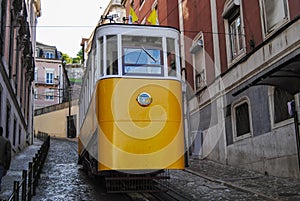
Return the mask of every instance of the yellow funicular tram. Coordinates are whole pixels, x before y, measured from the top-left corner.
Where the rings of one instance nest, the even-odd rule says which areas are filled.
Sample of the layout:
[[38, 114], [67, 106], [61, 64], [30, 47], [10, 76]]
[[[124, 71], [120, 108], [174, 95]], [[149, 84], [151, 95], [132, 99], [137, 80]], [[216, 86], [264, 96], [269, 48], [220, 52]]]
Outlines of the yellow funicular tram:
[[[79, 101], [80, 109], [79, 119], [80, 125], [80, 131], [78, 148], [79, 162], [93, 174], [106, 176], [108, 190], [118, 192], [144, 190], [149, 191], [154, 190], [153, 180], [166, 178], [166, 170], [173, 169], [184, 169], [184, 134], [182, 98], [182, 90], [180, 68], [179, 45], [179, 34], [178, 30], [170, 27], [142, 25], [116, 24], [105, 24], [96, 28], [88, 56], [87, 65]], [[127, 184], [125, 188], [123, 183]]]

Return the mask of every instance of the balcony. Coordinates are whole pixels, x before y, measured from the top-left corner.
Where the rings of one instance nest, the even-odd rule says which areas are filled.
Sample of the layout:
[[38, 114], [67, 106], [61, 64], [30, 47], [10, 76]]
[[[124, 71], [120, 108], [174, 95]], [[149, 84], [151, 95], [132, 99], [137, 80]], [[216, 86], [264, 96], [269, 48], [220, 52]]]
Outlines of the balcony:
[[46, 78], [37, 78], [39, 79], [35, 79], [34, 82], [35, 86], [47, 86], [58, 87], [59, 83], [59, 80], [58, 79], [48, 80], [44, 79]]

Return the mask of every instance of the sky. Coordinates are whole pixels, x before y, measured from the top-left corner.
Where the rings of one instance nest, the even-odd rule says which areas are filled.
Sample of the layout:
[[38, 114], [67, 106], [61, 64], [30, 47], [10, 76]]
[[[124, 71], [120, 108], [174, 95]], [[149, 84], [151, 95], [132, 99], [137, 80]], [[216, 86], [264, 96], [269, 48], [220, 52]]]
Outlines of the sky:
[[38, 19], [37, 28], [36, 35], [37, 33], [37, 42], [52, 46], [56, 46], [57, 50], [67, 54], [71, 57], [75, 57], [81, 48], [80, 44], [82, 38], [88, 38], [91, 36], [92, 32], [108, 4], [110, 0], [41, 0], [41, 15]]

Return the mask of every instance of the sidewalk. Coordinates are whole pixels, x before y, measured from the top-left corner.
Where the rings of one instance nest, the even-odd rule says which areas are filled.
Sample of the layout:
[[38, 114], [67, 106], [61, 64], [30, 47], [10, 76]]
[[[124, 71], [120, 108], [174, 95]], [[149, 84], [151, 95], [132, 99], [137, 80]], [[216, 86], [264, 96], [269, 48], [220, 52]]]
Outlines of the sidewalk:
[[15, 180], [17, 181], [21, 181], [22, 177], [22, 171], [24, 170], [28, 170], [28, 163], [32, 161], [33, 158], [43, 143], [44, 142], [40, 140], [35, 138], [34, 143], [15, 155], [12, 159], [9, 171], [8, 171], [6, 176], [2, 178], [2, 184], [1, 186], [2, 190], [0, 194], [0, 199], [8, 199], [11, 194], [13, 190], [13, 184]]
[[265, 175], [260, 173], [217, 163], [209, 160], [193, 159], [189, 159], [189, 166], [186, 170], [190, 172], [205, 178], [242, 191], [251, 192], [256, 194], [260, 197], [266, 200], [300, 200], [300, 179], [286, 178], [277, 177]]

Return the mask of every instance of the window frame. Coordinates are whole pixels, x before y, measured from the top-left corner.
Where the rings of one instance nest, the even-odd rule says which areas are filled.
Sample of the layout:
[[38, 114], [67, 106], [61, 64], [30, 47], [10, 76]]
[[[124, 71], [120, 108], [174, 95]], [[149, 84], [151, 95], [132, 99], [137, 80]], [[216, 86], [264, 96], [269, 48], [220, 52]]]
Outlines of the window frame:
[[[194, 78], [194, 86], [195, 92], [202, 90], [207, 84], [206, 77], [206, 66], [205, 49], [204, 44], [203, 33], [201, 32], [199, 32], [195, 37], [193, 40], [192, 45], [190, 49], [190, 52], [192, 55], [193, 72]], [[201, 70], [200, 68], [198, 73], [197, 69], [198, 70], [196, 66], [197, 64], [197, 53], [199, 53], [199, 56], [202, 56], [202, 61]], [[203, 83], [198, 88], [197, 83], [198, 77], [200, 81], [201, 79]]]
[[47, 89], [45, 91], [45, 100], [48, 101], [54, 101], [54, 91], [50, 89], [51, 90]]
[[39, 97], [38, 94], [38, 90], [36, 89], [34, 89], [34, 98], [36, 101]]
[[[177, 77], [179, 72], [178, 65], [179, 67], [178, 60], [178, 55], [176, 55], [178, 43], [178, 41], [177, 41], [173, 38], [165, 37], [167, 38], [163, 38], [163, 50], [164, 48], [164, 44], [166, 44], [166, 59], [163, 58], [163, 62], [166, 66], [167, 64], [167, 70], [165, 73], [167, 77]], [[165, 55], [162, 56], [165, 57]]]
[[[232, 60], [233, 60], [245, 52], [245, 47], [243, 43], [243, 39], [242, 26], [241, 17], [240, 13], [238, 13], [230, 19], [228, 20], [229, 30], [230, 43], [231, 55]], [[240, 34], [236, 24], [238, 23], [238, 18], [240, 21], [240, 26], [239, 24], [240, 30]], [[235, 25], [234, 28], [232, 28], [233, 26], [231, 25]]]
[[[226, 49], [228, 66], [230, 67], [240, 59], [246, 54], [246, 42], [244, 24], [243, 10], [242, 1], [240, 1], [230, 0], [225, 3], [224, 8], [222, 15], [224, 19], [225, 35], [226, 45]], [[241, 34], [238, 34], [241, 36], [239, 40], [237, 40], [239, 43], [240, 39], [241, 41], [242, 48], [238, 48], [240, 49], [235, 56], [234, 53], [232, 44], [231, 29], [231, 25], [234, 20], [238, 18], [240, 16], [240, 20]]]
[[[271, 125], [271, 129], [277, 129], [277, 128], [285, 126], [293, 123], [294, 121], [292, 117], [289, 118], [279, 122], [275, 123], [275, 108], [274, 110], [275, 104], [275, 88], [277, 87], [271, 86], [268, 91], [269, 91], [269, 107], [270, 117]], [[294, 99], [295, 101], [295, 97], [294, 95]], [[288, 107], [287, 104], [286, 107]]]
[[[104, 50], [104, 54], [106, 59], [104, 65], [104, 75], [107, 76], [117, 76], [119, 75], [118, 62], [119, 40], [117, 34], [111, 34], [109, 35], [105, 35], [104, 38], [106, 40], [102, 41], [104, 42], [104, 47], [103, 45]], [[115, 50], [116, 51], [111, 51], [111, 49]], [[108, 54], [109, 53], [111, 54]]]
[[[121, 76], [132, 77], [136, 76], [141, 77], [165, 77], [174, 78], [178, 79], [178, 73], [176, 70], [176, 76], [168, 76], [167, 69], [168, 71], [167, 64], [167, 37], [151, 36], [139, 36], [139, 40], [136, 35], [121, 34], [118, 39], [120, 58], [119, 61], [119, 75]], [[125, 54], [125, 49], [137, 49], [144, 50], [141, 55], [149, 55], [149, 51], [159, 51], [159, 63], [143, 64], [139, 64], [125, 63], [125, 56], [128, 54]], [[155, 67], [160, 68], [160, 73], [150, 73], [136, 72], [129, 73], [125, 72], [125, 66], [150, 67]], [[178, 59], [178, 55], [175, 55], [175, 62], [178, 70], [179, 61]], [[177, 51], [178, 47], [177, 41], [173, 40], [174, 44], [175, 52]], [[132, 42], [128, 41], [133, 40], [134, 37], [136, 39]], [[150, 60], [151, 56], [149, 56]], [[174, 38], [169, 38], [172, 39]]]
[[[54, 70], [46, 70], [45, 77], [45, 83], [48, 84], [54, 84]], [[52, 79], [50, 77], [48, 80], [48, 74], [52, 74]], [[52, 81], [51, 83], [50, 80], [52, 80]]]
[[36, 67], [34, 73], [34, 81], [37, 82], [38, 82], [38, 67]]
[[[233, 142], [239, 141], [244, 139], [249, 138], [253, 136], [253, 131], [252, 118], [251, 107], [250, 100], [247, 98], [249, 97], [244, 97], [238, 101], [233, 103], [232, 106], [231, 112], [232, 116], [232, 126], [233, 138]], [[250, 132], [243, 134], [239, 136], [238, 137], [237, 130], [237, 125], [236, 108], [237, 108], [246, 103], [248, 106], [248, 110], [249, 126]]]
[[270, 16], [266, 14], [265, 3], [266, 0], [261, 0], [259, 1], [260, 5], [261, 21], [262, 22], [261, 24], [263, 32], [264, 37], [266, 38], [273, 34], [277, 29], [287, 23], [290, 19], [289, 9], [289, 5], [287, 0], [280, 0], [283, 1], [284, 7], [285, 17], [276, 23], [276, 24], [269, 28], [267, 26], [267, 16]]
[[45, 54], [45, 58], [48, 59], [54, 59], [54, 53], [52, 52], [47, 51]]
[[[128, 46], [123, 46], [122, 48], [123, 56], [124, 54], [122, 61], [122, 75], [125, 76], [151, 76], [157, 77], [155, 76], [163, 77], [164, 75], [164, 65], [163, 54], [163, 50], [156, 47], [144, 47], [145, 50], [159, 50], [160, 54], [160, 64], [137, 64], [125, 63], [125, 49], [140, 49], [139, 47], [133, 46], [132, 47]], [[161, 70], [159, 74], [157, 73], [133, 73], [127, 72], [126, 74], [125, 70], [126, 66], [131, 66], [142, 67], [144, 66], [149, 67], [153, 67], [160, 68]]]

